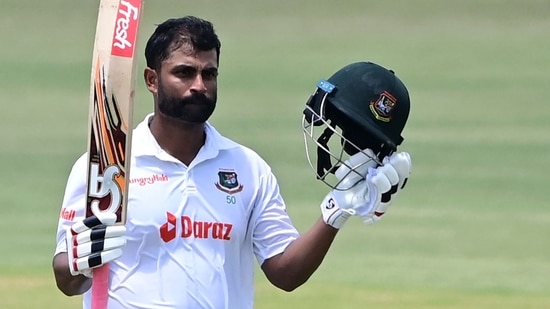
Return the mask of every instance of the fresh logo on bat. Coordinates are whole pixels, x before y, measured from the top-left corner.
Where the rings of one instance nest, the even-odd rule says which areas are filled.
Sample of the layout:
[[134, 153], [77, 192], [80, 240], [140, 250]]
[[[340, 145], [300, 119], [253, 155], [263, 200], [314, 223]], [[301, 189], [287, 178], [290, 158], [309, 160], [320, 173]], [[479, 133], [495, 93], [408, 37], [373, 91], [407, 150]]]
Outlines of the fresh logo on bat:
[[113, 36], [112, 51], [112, 55], [129, 58], [133, 57], [134, 50], [137, 34], [141, 1], [139, 0], [122, 0], [119, 5], [115, 31]]

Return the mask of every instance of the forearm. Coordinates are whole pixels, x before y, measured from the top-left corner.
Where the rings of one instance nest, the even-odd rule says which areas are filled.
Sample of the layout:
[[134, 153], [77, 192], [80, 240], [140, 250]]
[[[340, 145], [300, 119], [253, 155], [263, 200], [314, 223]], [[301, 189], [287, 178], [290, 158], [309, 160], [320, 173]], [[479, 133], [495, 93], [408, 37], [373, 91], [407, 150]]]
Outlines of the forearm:
[[65, 295], [70, 296], [83, 294], [85, 292], [91, 287], [92, 280], [83, 275], [73, 276], [70, 272], [69, 268], [68, 263], [67, 253], [59, 253], [54, 257], [53, 262], [53, 268], [56, 282], [57, 286]]
[[338, 230], [329, 226], [320, 218], [307, 232], [291, 243], [283, 253], [267, 261], [262, 267], [268, 278], [274, 285], [286, 291], [291, 291], [298, 287], [307, 281], [316, 270], [322, 262], [328, 251], [336, 235]]

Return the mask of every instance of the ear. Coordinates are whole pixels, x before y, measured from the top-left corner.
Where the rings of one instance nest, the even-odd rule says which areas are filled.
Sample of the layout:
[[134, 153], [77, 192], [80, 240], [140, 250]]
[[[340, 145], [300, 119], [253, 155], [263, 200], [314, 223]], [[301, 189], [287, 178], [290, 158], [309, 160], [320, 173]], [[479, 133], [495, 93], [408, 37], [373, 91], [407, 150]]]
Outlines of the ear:
[[157, 73], [154, 69], [147, 67], [144, 71], [144, 80], [147, 88], [151, 93], [156, 94], [158, 90], [158, 77]]

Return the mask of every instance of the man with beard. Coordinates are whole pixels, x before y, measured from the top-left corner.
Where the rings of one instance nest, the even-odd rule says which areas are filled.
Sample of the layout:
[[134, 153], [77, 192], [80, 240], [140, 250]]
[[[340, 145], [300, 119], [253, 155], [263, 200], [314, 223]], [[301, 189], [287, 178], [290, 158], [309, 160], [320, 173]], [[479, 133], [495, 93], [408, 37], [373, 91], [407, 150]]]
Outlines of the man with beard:
[[[267, 163], [251, 150], [221, 135], [207, 121], [215, 109], [217, 98], [217, 78], [221, 44], [211, 23], [196, 17], [186, 17], [167, 20], [159, 25], [148, 41], [145, 50], [147, 66], [143, 73], [146, 86], [153, 96], [154, 110], [134, 129], [127, 220], [125, 226], [113, 226], [114, 217], [107, 213], [85, 219], [86, 155], [81, 156], [74, 165], [68, 180], [57, 231], [57, 244], [53, 264], [57, 286], [66, 295], [83, 295], [83, 308], [90, 308], [92, 269], [109, 262], [110, 272], [108, 308], [253, 308], [254, 257], [271, 283], [282, 290], [291, 291], [303, 284], [320, 265], [339, 229], [347, 219], [362, 207], [373, 209], [380, 205], [380, 191], [377, 183], [384, 179], [393, 185], [402, 180], [389, 163], [376, 168], [378, 181], [368, 179], [370, 196], [379, 196], [358, 206], [340, 197], [332, 190], [321, 205], [322, 215], [306, 233], [300, 235], [290, 220], [276, 179]], [[367, 187], [353, 191], [343, 191], [355, 196], [367, 196]]]

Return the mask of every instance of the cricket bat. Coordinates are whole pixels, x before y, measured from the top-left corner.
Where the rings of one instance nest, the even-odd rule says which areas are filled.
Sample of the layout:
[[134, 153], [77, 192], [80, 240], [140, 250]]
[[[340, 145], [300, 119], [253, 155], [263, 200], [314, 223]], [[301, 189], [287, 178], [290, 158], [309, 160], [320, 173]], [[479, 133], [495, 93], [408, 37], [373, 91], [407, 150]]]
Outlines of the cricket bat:
[[[87, 199], [86, 217], [103, 212], [112, 212], [117, 214], [117, 224], [125, 224], [128, 195], [133, 107], [135, 92], [136, 68], [135, 50], [139, 23], [142, 14], [143, 0], [100, 0], [93, 53], [89, 106], [88, 139]], [[93, 270], [92, 297], [92, 309], [106, 309], [108, 301], [109, 277], [109, 265], [106, 264]]]

